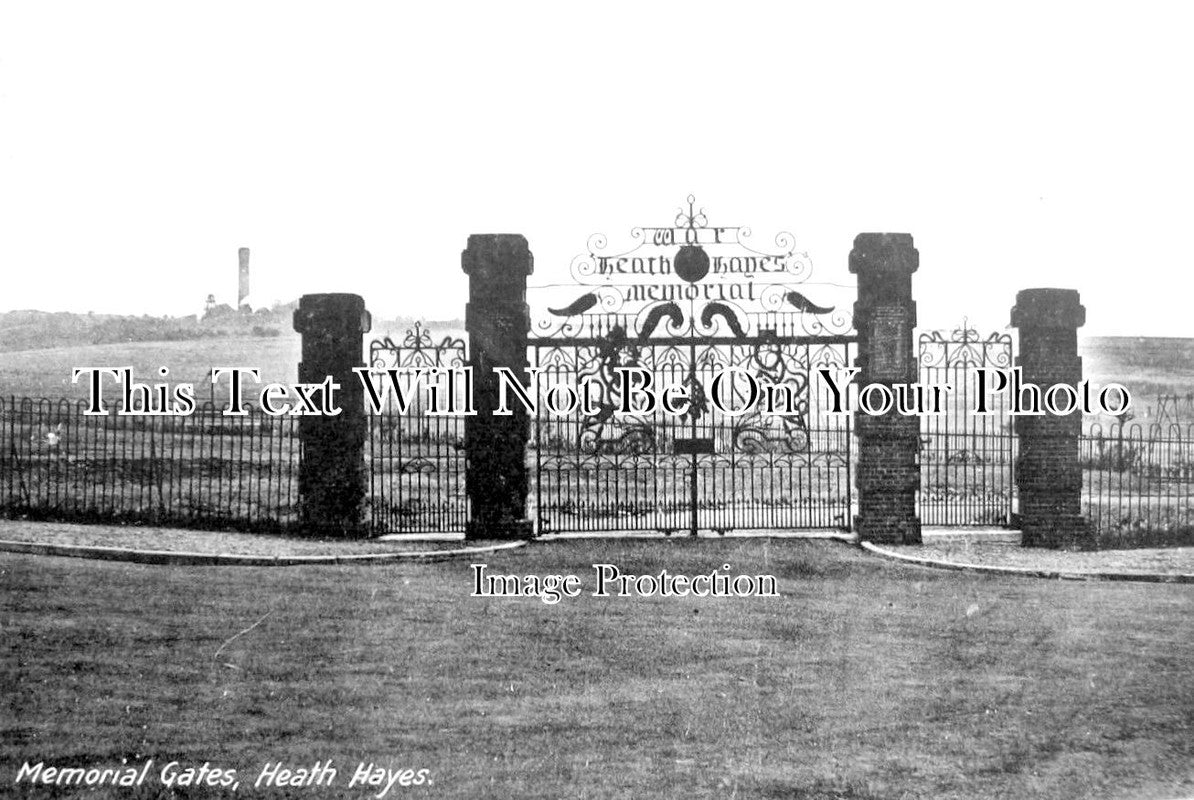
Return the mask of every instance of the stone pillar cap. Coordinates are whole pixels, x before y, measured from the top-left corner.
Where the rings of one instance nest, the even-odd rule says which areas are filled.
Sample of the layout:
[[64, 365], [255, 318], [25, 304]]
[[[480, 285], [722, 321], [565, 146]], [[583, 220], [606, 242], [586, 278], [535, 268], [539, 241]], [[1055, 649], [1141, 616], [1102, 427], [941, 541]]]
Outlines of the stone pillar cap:
[[1016, 298], [1016, 303], [1011, 312], [1011, 326], [1019, 328], [1034, 327], [1057, 328], [1080, 328], [1085, 322], [1085, 309], [1080, 302], [1080, 295], [1077, 290], [1058, 288], [1032, 288], [1019, 291]]
[[919, 255], [914, 246], [913, 236], [908, 233], [878, 232], [859, 233], [855, 238], [853, 248], [849, 256], [849, 272], [858, 273], [860, 269], [868, 268], [872, 270], [915, 272], [919, 265]]
[[357, 320], [362, 334], [371, 330], [371, 316], [366, 309], [363, 296], [351, 293], [321, 293], [301, 295], [298, 308], [293, 312], [293, 328], [303, 334], [318, 317], [324, 326], [337, 327], [344, 325], [346, 320]]
[[864, 232], [858, 234], [854, 241], [854, 247], [864, 246], [868, 247], [883, 246], [892, 246], [909, 247], [913, 246], [913, 237], [910, 233], [890, 232]]
[[363, 297], [354, 293], [314, 293], [302, 295], [299, 300], [300, 306], [322, 306], [326, 304], [336, 306], [349, 307], [354, 304], [364, 305]]
[[533, 258], [529, 248], [529, 243], [523, 234], [470, 234], [466, 248], [462, 253], [462, 269], [467, 275], [478, 263], [499, 264], [506, 268], [525, 262], [527, 276], [533, 273]]

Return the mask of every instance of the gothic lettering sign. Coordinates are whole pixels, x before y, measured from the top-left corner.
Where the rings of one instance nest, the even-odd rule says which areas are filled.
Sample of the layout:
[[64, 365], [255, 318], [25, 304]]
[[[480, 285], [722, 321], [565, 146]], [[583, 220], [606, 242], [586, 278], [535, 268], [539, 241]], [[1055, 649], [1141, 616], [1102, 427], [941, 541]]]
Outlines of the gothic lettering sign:
[[629, 246], [613, 249], [604, 235], [597, 234], [589, 238], [587, 250], [571, 262], [572, 285], [538, 287], [551, 294], [546, 313], [535, 318], [532, 336], [605, 336], [617, 327], [630, 338], [751, 336], [768, 331], [788, 335], [818, 336], [848, 333], [852, 327], [849, 287], [812, 282], [813, 266], [807, 252], [798, 248], [794, 235], [780, 232], [769, 247], [758, 244], [747, 226], [711, 226], [704, 209], [698, 209], [691, 195], [669, 225], [633, 227]]

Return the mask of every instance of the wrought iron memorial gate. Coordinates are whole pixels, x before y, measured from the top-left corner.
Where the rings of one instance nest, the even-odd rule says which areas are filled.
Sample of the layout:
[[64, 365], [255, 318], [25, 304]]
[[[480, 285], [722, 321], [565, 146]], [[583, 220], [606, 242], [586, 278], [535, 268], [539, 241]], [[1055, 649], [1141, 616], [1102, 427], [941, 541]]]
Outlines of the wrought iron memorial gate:
[[[703, 530], [799, 528], [849, 528], [852, 518], [850, 415], [831, 414], [818, 369], [837, 371], [852, 366], [854, 336], [849, 306], [851, 288], [811, 281], [812, 263], [789, 233], [776, 235], [773, 248], [759, 249], [746, 227], [711, 227], [691, 196], [671, 226], [633, 228], [636, 245], [622, 252], [608, 251], [606, 238], [597, 234], [571, 265], [572, 283], [534, 287], [533, 298], [548, 296], [545, 314], [533, 309], [529, 356], [536, 407], [529, 458], [534, 460], [533, 512], [539, 532], [635, 530], [696, 533]], [[815, 286], [820, 302], [837, 295], [836, 305], [819, 305], [803, 293]], [[655, 408], [644, 398], [653, 392]]]

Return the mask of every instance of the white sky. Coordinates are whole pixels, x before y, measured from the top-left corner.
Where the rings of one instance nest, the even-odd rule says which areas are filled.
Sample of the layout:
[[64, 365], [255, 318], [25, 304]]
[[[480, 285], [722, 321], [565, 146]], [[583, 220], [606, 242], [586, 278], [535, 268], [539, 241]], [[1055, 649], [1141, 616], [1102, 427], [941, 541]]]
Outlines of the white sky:
[[359, 291], [376, 315], [462, 316], [467, 288], [458, 257], [470, 232], [521, 232], [532, 242], [538, 282], [562, 277], [591, 232], [604, 232], [616, 247], [635, 225], [667, 224], [690, 191], [717, 225], [749, 224], [760, 239], [788, 229], [811, 254], [819, 280], [848, 280], [847, 256], [856, 232], [910, 231], [922, 256], [914, 286], [922, 325], [947, 327], [962, 319], [1003, 327], [1017, 290], [1034, 285], [1079, 288], [1088, 312], [1087, 334], [1194, 335], [1188, 316], [1194, 265], [1194, 49], [1189, 43], [1194, 4], [971, 4], [591, 3], [24, 3], [0, 1], [0, 308], [167, 314], [195, 313], [208, 293], [235, 302], [237, 247], [252, 248], [253, 300], [258, 305], [317, 291]]

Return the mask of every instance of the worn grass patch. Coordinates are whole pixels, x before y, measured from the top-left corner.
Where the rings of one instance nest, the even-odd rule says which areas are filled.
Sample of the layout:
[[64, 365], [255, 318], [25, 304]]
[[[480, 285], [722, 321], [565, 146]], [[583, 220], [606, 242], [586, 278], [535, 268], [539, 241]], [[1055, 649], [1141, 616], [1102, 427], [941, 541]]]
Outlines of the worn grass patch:
[[[468, 562], [276, 570], [159, 567], [0, 555], [4, 596], [0, 786], [25, 796], [168, 797], [155, 772], [170, 759], [237, 769], [242, 797], [362, 797], [377, 794], [346, 786], [358, 761], [430, 770], [431, 785], [393, 789], [386, 797], [739, 797], [784, 798], [1181, 797], [1194, 793], [1194, 592], [1185, 586], [1065, 583], [928, 571], [881, 562], [837, 543], [673, 540], [559, 542], [486, 557], [491, 569], [521, 574], [574, 573], [592, 590], [591, 563], [609, 560], [628, 572], [706, 573], [729, 562], [735, 572], [775, 574], [783, 597], [767, 599], [577, 598], [549, 606], [533, 598], [472, 598]], [[38, 789], [12, 785], [25, 759], [67, 766], [111, 766], [153, 757], [155, 775], [140, 789]], [[341, 771], [332, 787], [268, 789], [251, 786], [266, 762], [282, 760], [300, 768], [330, 757]], [[186, 789], [179, 796], [215, 796], [216, 790]]]

